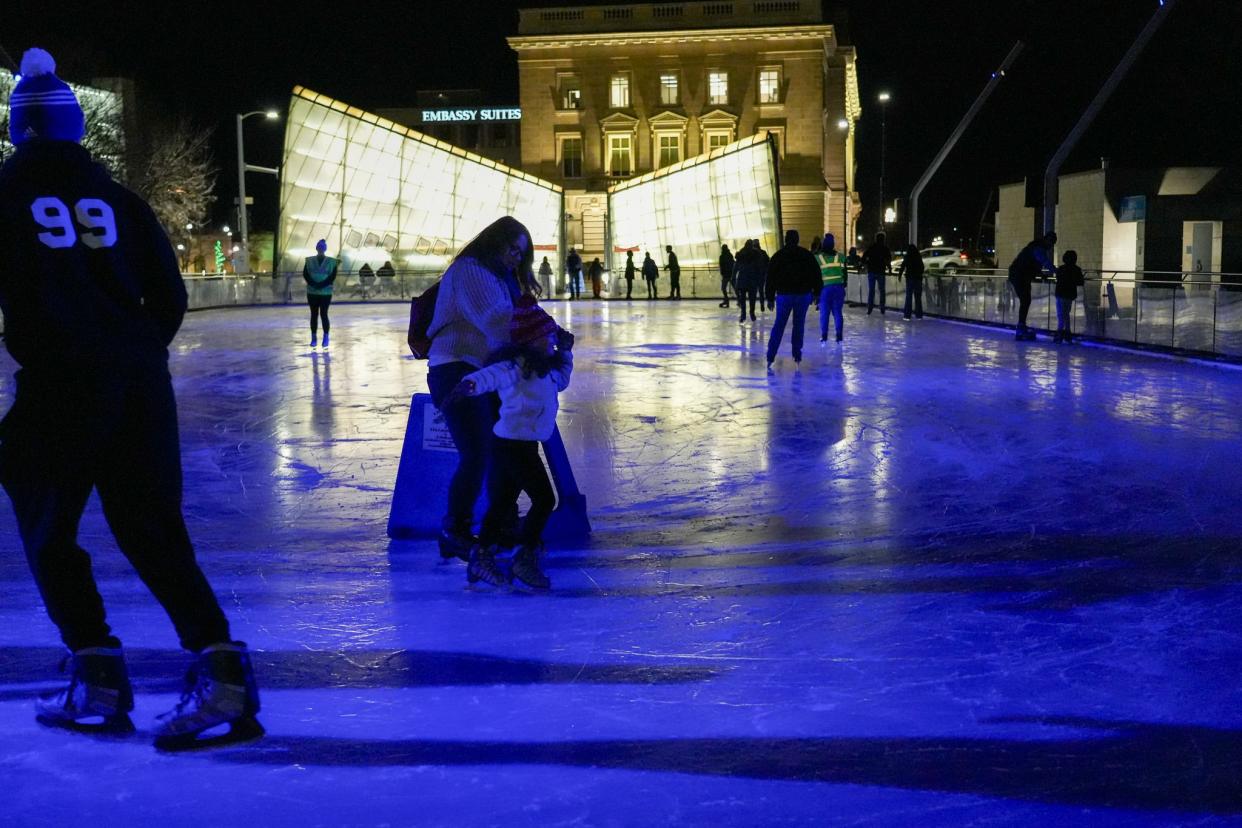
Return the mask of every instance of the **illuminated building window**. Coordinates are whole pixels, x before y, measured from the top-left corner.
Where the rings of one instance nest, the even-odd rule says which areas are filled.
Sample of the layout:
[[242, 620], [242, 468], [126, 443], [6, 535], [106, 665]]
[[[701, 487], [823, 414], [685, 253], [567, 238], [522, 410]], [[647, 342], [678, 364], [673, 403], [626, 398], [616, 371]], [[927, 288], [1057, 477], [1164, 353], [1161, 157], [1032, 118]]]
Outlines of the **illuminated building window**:
[[663, 167], [678, 163], [681, 159], [681, 135], [673, 133], [662, 133], [657, 136], [658, 144], [658, 167]]
[[781, 70], [775, 66], [759, 69], [758, 86], [759, 104], [773, 104], [781, 102]]
[[578, 178], [582, 176], [583, 151], [583, 143], [580, 134], [570, 136], [562, 136], [558, 139], [561, 175], [565, 178]]
[[662, 105], [675, 105], [679, 103], [679, 80], [678, 75], [674, 72], [668, 72], [660, 74], [660, 101]]
[[717, 149], [731, 143], [731, 132], [720, 130], [718, 131], [708, 131], [706, 135], [708, 151]]
[[708, 85], [709, 89], [708, 104], [721, 105], [728, 104], [729, 100], [728, 87], [728, 77], [727, 72], [721, 71], [709, 71]]
[[633, 171], [633, 140], [630, 134], [611, 133], [607, 135], [608, 159], [607, 174], [612, 177], [629, 177]]
[[574, 110], [581, 109], [581, 86], [579, 78], [573, 75], [558, 75], [558, 108], [565, 110]]
[[610, 84], [610, 106], [613, 108], [626, 108], [630, 107], [630, 79], [628, 74], [616, 74], [611, 77]]

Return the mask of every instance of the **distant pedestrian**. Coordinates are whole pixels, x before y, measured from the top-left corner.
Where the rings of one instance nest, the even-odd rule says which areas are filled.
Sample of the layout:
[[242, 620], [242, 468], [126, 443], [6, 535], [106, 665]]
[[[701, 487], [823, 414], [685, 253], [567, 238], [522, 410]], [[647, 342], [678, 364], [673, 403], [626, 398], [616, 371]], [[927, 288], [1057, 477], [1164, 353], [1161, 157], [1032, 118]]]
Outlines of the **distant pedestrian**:
[[734, 282], [739, 306], [739, 324], [746, 322], [748, 302], [750, 320], [756, 321], [756, 302], [760, 301], [760, 292], [763, 287], [764, 278], [761, 269], [761, 262], [754, 240], [747, 240], [735, 258]]
[[333, 297], [333, 285], [337, 277], [339, 262], [336, 258], [326, 257], [327, 241], [321, 238], [316, 245], [317, 256], [307, 257], [304, 263], [303, 278], [307, 285], [307, 301], [310, 308], [310, 320], [311, 338], [309, 346], [313, 348], [317, 346], [318, 323], [322, 320], [323, 334], [322, 344], [326, 349], [329, 345], [330, 327], [328, 312]]
[[762, 309], [771, 310], [775, 308], [774, 296], [768, 289], [767, 281], [770, 257], [763, 249], [759, 239], [753, 239], [757, 254], [756, 259], [758, 269], [761, 275], [760, 302]]
[[624, 277], [626, 284], [626, 299], [632, 299], [632, 293], [633, 283], [635, 278], [636, 268], [633, 258], [633, 251], [629, 250], [627, 255], [624, 273]]
[[642, 268], [643, 275], [647, 285], [648, 299], [658, 299], [658, 292], [656, 284], [659, 274], [658, 266], [652, 258], [649, 252], [646, 252]]
[[1050, 258], [1051, 251], [1054, 249], [1057, 239], [1055, 232], [1049, 232], [1044, 236], [1029, 243], [1021, 250], [1010, 265], [1008, 271], [1008, 279], [1019, 302], [1019, 315], [1015, 339], [1021, 341], [1035, 341], [1035, 333], [1027, 328], [1027, 318], [1032, 298], [1032, 284], [1044, 271], [1055, 275], [1055, 268]]
[[387, 295], [392, 295], [395, 282], [395, 271], [390, 260], [386, 260], [376, 272], [378, 289], [377, 287], [377, 293], [383, 293]]
[[767, 346], [767, 366], [770, 371], [780, 346], [788, 319], [793, 314], [793, 328], [791, 336], [792, 353], [795, 363], [801, 363], [806, 315], [814, 295], [820, 289], [820, 269], [815, 257], [807, 250], [799, 246], [799, 235], [796, 229], [786, 231], [784, 247], [772, 257], [768, 269], [768, 292], [776, 298], [776, 315]]
[[819, 251], [815, 256], [819, 266], [821, 287], [819, 299], [821, 342], [826, 342], [830, 315], [835, 322], [835, 340], [840, 343], [843, 339], [843, 310], [848, 276], [846, 272], [845, 256], [835, 249], [835, 237], [830, 233], [825, 235]]
[[1057, 268], [1055, 294], [1058, 323], [1054, 342], [1072, 344], [1072, 326], [1073, 306], [1077, 296], [1077, 288], [1085, 284], [1083, 272], [1077, 265], [1077, 252], [1069, 249], [1062, 257], [1063, 264]]
[[544, 256], [538, 270], [538, 274], [541, 287], [541, 297], [552, 297], [552, 283], [553, 269], [547, 256]]
[[571, 247], [567, 256], [565, 264], [566, 268], [567, 276], [569, 282], [568, 289], [570, 299], [575, 299], [579, 298], [580, 292], [580, 282], [582, 267], [582, 262], [581, 258], [574, 248]]
[[868, 286], [867, 313], [871, 314], [875, 305], [875, 295], [878, 286], [880, 311], [883, 315], [886, 310], [886, 277], [891, 271], [892, 254], [887, 245], [885, 233], [881, 232], [875, 235], [873, 244], [867, 248], [862, 257], [862, 262], [867, 272]]
[[923, 319], [923, 281], [925, 270], [925, 266], [917, 246], [910, 243], [905, 249], [902, 261], [898, 268], [897, 275], [900, 280], [904, 275], [905, 283], [905, 299], [903, 311], [903, 318], [909, 321], [912, 317], [912, 311], [919, 319]]
[[676, 255], [671, 246], [666, 246], [667, 263], [666, 264], [670, 279], [670, 286], [669, 299], [681, 299], [680, 277], [681, 269]]
[[819, 253], [821, 249], [822, 243], [821, 239], [817, 236], [813, 238], [810, 246], [810, 252], [814, 255]]
[[850, 247], [846, 256], [846, 266], [847, 270], [857, 273], [862, 273], [862, 260], [856, 247]]
[[719, 270], [721, 281], [722, 301], [718, 307], [729, 308], [729, 289], [733, 279], [735, 263], [735, 259], [727, 244], [722, 244], [719, 260]]
[[592, 287], [593, 298], [597, 299], [601, 298], [603, 287], [603, 275], [604, 269], [598, 257], [595, 257], [588, 268], [588, 274]]

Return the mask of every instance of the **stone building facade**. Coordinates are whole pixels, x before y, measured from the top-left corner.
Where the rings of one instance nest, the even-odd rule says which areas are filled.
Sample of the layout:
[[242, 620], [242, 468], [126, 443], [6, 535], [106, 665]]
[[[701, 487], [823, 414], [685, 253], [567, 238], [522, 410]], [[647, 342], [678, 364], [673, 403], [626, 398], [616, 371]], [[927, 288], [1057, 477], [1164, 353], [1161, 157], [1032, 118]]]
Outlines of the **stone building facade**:
[[727, 0], [720, 2], [683, 2], [525, 9], [520, 12], [519, 33], [508, 40], [518, 56], [521, 110], [521, 169], [563, 186], [566, 197], [566, 242], [593, 256], [606, 253], [607, 187], [757, 133], [772, 132], [778, 145], [782, 225], [800, 230], [806, 244], [814, 234], [830, 230], [843, 239], [852, 238], [859, 205], [854, 179], [855, 124], [861, 115], [854, 48], [840, 42], [835, 25], [825, 23], [819, 0]]

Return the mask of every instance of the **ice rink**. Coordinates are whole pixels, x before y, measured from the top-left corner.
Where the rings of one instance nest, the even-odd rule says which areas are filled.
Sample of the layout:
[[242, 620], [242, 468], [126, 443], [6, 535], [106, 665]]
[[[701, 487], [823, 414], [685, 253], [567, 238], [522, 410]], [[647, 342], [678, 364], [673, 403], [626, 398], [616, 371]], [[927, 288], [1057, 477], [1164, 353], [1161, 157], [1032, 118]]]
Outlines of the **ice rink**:
[[[411, 395], [425, 389], [426, 366], [405, 353], [406, 304], [334, 306], [331, 350], [310, 352], [302, 307], [191, 313], [173, 348], [191, 537], [239, 637], [253, 648], [268, 736], [254, 745], [186, 756], [158, 755], [149, 744], [151, 721], [174, 704], [187, 663], [168, 620], [119, 555], [94, 499], [81, 525], [115, 628], [131, 655], [140, 734], [118, 743], [43, 729], [33, 720], [32, 697], [57, 686], [61, 648], [27, 571], [6, 500], [0, 518], [0, 824], [7, 825], [1068, 825], [1216, 824], [1242, 819], [1242, 370], [1103, 347], [1014, 342], [1010, 331], [847, 310], [845, 343], [820, 345], [815, 311], [801, 367], [794, 367], [787, 338], [772, 376], [764, 371], [765, 322], [742, 325], [713, 302], [549, 302], [548, 309], [577, 336], [576, 370], [558, 421], [596, 532], [588, 545], [549, 554], [550, 595], [468, 591], [462, 563], [442, 564], [432, 542], [390, 542], [384, 533]], [[0, 406], [11, 403], [13, 363], [0, 356]]]

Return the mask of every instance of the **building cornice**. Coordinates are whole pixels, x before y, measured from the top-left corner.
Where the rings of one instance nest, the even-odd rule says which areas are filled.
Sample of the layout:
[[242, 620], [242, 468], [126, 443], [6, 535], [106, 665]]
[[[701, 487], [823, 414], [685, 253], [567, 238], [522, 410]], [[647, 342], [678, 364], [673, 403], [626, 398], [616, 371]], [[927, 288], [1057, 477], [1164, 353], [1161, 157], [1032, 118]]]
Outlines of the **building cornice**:
[[795, 39], [828, 40], [835, 47], [834, 26], [826, 24], [807, 26], [770, 26], [766, 27], [620, 32], [589, 34], [579, 33], [548, 35], [512, 36], [506, 39], [510, 47], [519, 52], [547, 49], [553, 50], [586, 47], [684, 44], [689, 43], [757, 41], [787, 41]]

